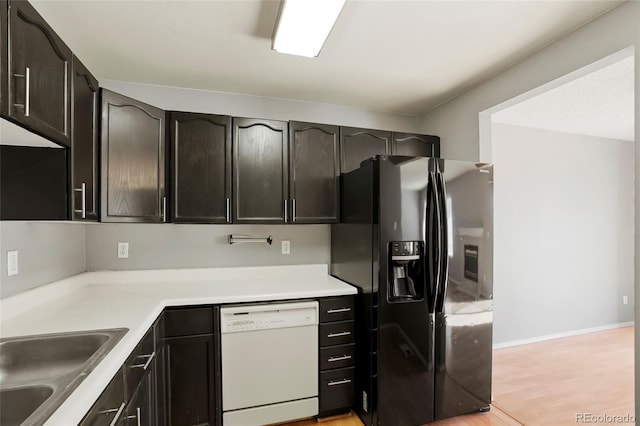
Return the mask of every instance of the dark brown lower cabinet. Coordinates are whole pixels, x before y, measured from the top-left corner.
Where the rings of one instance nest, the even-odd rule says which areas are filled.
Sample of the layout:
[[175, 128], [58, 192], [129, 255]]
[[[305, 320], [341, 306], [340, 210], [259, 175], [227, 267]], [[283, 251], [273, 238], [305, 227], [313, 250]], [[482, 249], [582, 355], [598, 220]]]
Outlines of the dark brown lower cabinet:
[[144, 376], [137, 389], [134, 393], [126, 407], [123, 418], [125, 426], [155, 425], [155, 393], [153, 372], [154, 370], [152, 367]]
[[320, 299], [319, 304], [320, 313], [319, 338], [319, 417], [325, 417], [348, 412], [353, 408], [355, 389], [355, 375], [354, 296], [341, 296]]
[[158, 377], [165, 382], [165, 424], [175, 426], [204, 425], [221, 425], [220, 394], [215, 380], [219, 372], [219, 358], [214, 331], [218, 320], [217, 307], [199, 307], [172, 308], [164, 311], [164, 376]]
[[167, 378], [167, 408], [168, 424], [177, 426], [198, 425], [215, 425], [214, 396], [214, 343], [212, 334], [207, 336], [194, 336], [165, 339]]

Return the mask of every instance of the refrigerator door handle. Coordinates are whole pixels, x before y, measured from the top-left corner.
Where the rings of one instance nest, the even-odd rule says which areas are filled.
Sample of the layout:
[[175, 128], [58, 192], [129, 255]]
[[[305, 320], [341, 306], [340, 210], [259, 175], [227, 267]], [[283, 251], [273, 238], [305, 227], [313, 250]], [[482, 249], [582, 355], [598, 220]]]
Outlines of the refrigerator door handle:
[[441, 264], [440, 260], [442, 255], [441, 230], [441, 210], [436, 173], [434, 172], [429, 172], [431, 191], [433, 198], [432, 224], [431, 231], [433, 236], [432, 241], [432, 252], [429, 260], [430, 268], [430, 273], [433, 279], [433, 302], [432, 306], [435, 310], [437, 308], [440, 283], [441, 281]]
[[447, 291], [449, 262], [448, 249], [450, 235], [448, 235], [448, 223], [449, 219], [448, 215], [446, 197], [446, 190], [443, 172], [439, 171], [436, 174], [436, 184], [439, 200], [440, 198], [439, 209], [439, 216], [440, 220], [439, 227], [439, 239], [440, 243], [438, 265], [439, 274], [438, 285], [438, 293], [436, 296], [436, 312], [443, 312], [445, 295]]

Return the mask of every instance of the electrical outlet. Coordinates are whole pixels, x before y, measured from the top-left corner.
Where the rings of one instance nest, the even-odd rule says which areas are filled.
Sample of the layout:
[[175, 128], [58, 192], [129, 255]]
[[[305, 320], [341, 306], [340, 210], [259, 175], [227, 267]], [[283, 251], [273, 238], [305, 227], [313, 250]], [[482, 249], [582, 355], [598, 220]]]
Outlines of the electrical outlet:
[[128, 258], [129, 244], [128, 242], [118, 242], [118, 258]]
[[628, 304], [628, 297], [629, 296], [625, 295], [623, 297], [623, 304], [626, 305]]
[[7, 252], [7, 274], [8, 276], [17, 275], [19, 271], [18, 266], [18, 252], [17, 250], [15, 251], [11, 251]]
[[281, 250], [282, 254], [290, 254], [290, 241], [288, 240], [283, 240], [282, 243]]

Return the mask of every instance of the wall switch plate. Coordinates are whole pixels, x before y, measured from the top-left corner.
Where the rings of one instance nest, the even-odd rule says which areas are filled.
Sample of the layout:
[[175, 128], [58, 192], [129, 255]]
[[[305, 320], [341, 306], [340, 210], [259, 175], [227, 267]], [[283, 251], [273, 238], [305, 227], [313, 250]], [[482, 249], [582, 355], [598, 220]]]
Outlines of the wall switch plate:
[[628, 304], [628, 297], [629, 296], [625, 295], [623, 297], [623, 304], [626, 305]]
[[282, 243], [281, 250], [282, 254], [290, 254], [290, 241], [288, 240], [283, 240]]
[[19, 271], [18, 266], [18, 252], [17, 250], [15, 251], [11, 251], [7, 252], [7, 274], [8, 276], [17, 275]]
[[118, 242], [118, 258], [128, 258], [128, 254], [129, 246], [128, 242]]

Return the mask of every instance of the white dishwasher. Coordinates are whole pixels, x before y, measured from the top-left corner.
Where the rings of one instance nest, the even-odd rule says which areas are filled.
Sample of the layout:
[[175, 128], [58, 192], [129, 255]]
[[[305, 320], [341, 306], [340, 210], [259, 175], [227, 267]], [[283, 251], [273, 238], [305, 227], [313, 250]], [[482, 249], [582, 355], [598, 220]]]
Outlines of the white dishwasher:
[[220, 308], [223, 426], [258, 426], [318, 415], [318, 302], [304, 302], [234, 306]]

